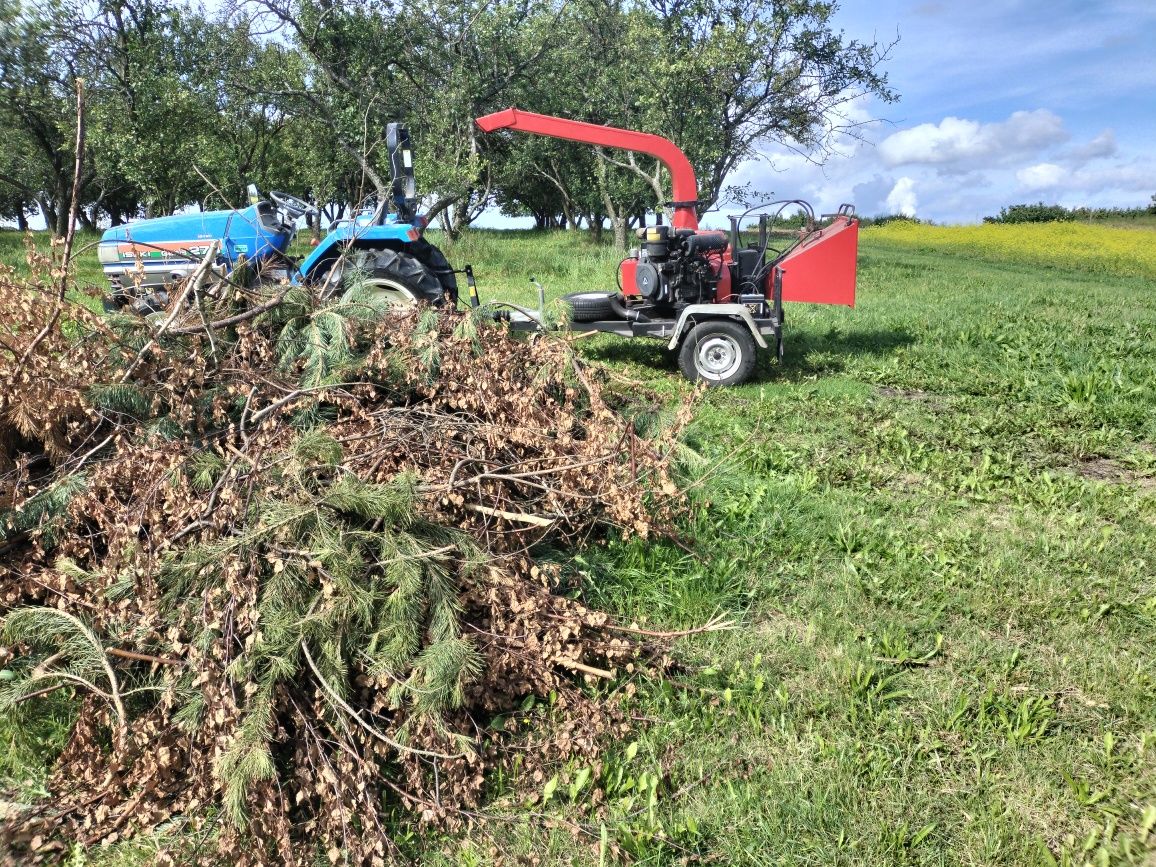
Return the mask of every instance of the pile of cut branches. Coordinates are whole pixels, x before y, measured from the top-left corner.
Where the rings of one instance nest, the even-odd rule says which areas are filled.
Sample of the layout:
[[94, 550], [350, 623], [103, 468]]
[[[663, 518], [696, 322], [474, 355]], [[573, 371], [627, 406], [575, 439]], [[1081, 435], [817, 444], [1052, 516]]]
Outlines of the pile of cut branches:
[[[644, 535], [664, 526], [679, 497], [667, 473], [678, 418], [660, 437], [643, 438], [607, 402], [602, 381], [558, 338], [517, 339], [475, 316], [432, 311], [391, 315], [358, 285], [326, 303], [285, 285], [264, 296], [228, 283], [204, 293], [199, 282], [150, 321], [97, 315], [59, 298], [59, 268], [32, 256], [33, 278], [0, 272], [0, 626], [0, 712], [31, 713], [51, 694], [75, 696], [76, 722], [40, 801], [12, 811], [0, 826], [0, 846], [18, 861], [55, 859], [71, 843], [114, 842], [179, 820], [203, 847], [194, 858], [236, 864], [387, 863], [396, 857], [390, 834], [400, 821], [460, 826], [479, 802], [488, 770], [508, 762], [515, 742], [522, 775], [595, 748], [625, 720], [582, 685], [634, 663], [642, 649], [630, 632], [555, 590], [553, 572], [532, 562], [535, 544], [570, 545], [607, 530]], [[501, 721], [531, 696], [551, 697], [549, 721], [529, 728]]]

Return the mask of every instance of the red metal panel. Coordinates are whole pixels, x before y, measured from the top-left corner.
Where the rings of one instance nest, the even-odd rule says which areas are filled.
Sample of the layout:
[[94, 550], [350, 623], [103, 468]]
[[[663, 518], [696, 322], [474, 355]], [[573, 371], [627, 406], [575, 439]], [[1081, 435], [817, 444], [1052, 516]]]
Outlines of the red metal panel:
[[638, 261], [636, 258], [625, 258], [620, 265], [620, 278], [621, 290], [624, 296], [640, 296], [640, 292], [636, 283], [636, 276]]
[[[514, 108], [510, 108], [475, 119], [476, 124], [486, 133], [506, 128], [535, 134], [644, 153], [659, 159], [670, 171], [672, 179], [672, 193], [675, 201], [690, 202], [698, 198], [696, 177], [693, 168], [684, 153], [672, 142], [657, 135], [543, 115]], [[693, 204], [675, 208], [671, 223], [677, 228], [698, 229], [698, 218]]]
[[833, 224], [810, 236], [776, 265], [783, 273], [783, 301], [843, 305], [854, 307], [855, 297], [858, 233], [858, 220], [839, 216]]

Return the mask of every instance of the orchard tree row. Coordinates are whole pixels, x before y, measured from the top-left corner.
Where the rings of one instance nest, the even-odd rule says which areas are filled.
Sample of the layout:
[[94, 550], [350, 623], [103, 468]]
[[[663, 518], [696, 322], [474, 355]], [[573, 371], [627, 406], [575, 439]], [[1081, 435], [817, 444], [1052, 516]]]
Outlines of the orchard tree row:
[[514, 135], [482, 136], [472, 118], [509, 106], [671, 137], [688, 154], [699, 178], [701, 211], [726, 198], [741, 202], [746, 191], [725, 186], [730, 171], [774, 140], [822, 160], [840, 136], [857, 134], [852, 102], [866, 95], [894, 100], [883, 67], [889, 46], [850, 39], [831, 22], [837, 3], [826, 0], [234, 0], [202, 6], [171, 0], [0, 0], [0, 216], [24, 226], [35, 213], [60, 234], [73, 192], [77, 80], [83, 81], [87, 141], [78, 194], [86, 226], [194, 207], [225, 207], [241, 202], [248, 182], [309, 196], [332, 221], [372, 196], [383, 196], [389, 180], [384, 128], [390, 119], [407, 122], [414, 138], [418, 177], [430, 214], [456, 235], [490, 204], [511, 215], [532, 215], [538, 226], [612, 228], [619, 243], [639, 216], [669, 198], [669, 180], [651, 159], [554, 140]]

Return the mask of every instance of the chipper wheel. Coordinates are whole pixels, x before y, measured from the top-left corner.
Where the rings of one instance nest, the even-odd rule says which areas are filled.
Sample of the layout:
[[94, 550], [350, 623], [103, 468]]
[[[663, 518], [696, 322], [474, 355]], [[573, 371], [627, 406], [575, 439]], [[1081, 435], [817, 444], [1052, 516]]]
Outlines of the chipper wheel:
[[683, 338], [679, 352], [679, 365], [685, 376], [692, 381], [702, 380], [710, 387], [736, 385], [746, 381], [754, 370], [756, 359], [756, 343], [747, 325], [725, 319], [710, 319], [694, 326]]
[[391, 308], [402, 309], [410, 308], [419, 303], [439, 304], [443, 301], [445, 289], [435, 274], [414, 256], [388, 249], [367, 252], [357, 263], [359, 269], [365, 276], [358, 282], [367, 289], [372, 298], [379, 299]]

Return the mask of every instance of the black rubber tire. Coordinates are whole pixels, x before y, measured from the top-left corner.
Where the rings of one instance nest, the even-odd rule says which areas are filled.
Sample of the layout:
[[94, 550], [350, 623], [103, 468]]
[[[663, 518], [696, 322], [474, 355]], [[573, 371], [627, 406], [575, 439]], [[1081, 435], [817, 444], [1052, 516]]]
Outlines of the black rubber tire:
[[619, 293], [603, 292], [578, 292], [566, 295], [563, 299], [570, 305], [572, 311], [571, 316], [571, 322], [589, 322], [621, 319], [625, 317], [625, 306], [616, 297]]
[[432, 273], [442, 286], [443, 296], [447, 295], [452, 302], [456, 303], [459, 296], [456, 276], [446, 257], [439, 248], [422, 238], [408, 246], [408, 251]]
[[679, 366], [685, 376], [693, 382], [702, 381], [709, 387], [717, 387], [739, 385], [748, 380], [755, 368], [757, 345], [747, 325], [727, 319], [710, 319], [697, 324], [684, 335], [679, 350]]
[[359, 258], [358, 268], [363, 271], [369, 280], [382, 280], [395, 284], [409, 292], [417, 302], [438, 305], [444, 301], [445, 290], [441, 282], [433, 272], [413, 255], [389, 249], [366, 251], [364, 256]]

